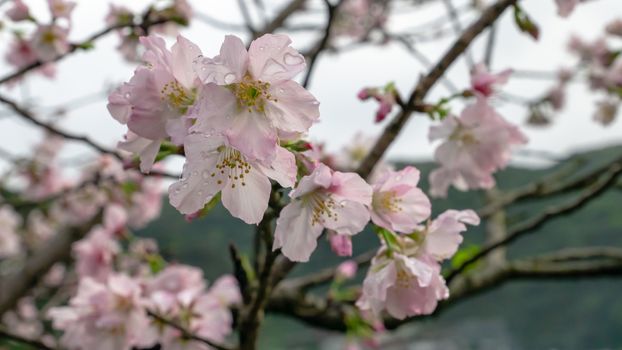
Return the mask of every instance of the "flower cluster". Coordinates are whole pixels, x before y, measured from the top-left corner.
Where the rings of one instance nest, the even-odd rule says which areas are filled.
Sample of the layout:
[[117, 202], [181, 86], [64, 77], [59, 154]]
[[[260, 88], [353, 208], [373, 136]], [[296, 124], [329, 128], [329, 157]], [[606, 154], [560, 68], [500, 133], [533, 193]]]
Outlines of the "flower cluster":
[[[232, 276], [223, 276], [208, 290], [200, 270], [182, 265], [172, 265], [153, 276], [137, 279], [124, 274], [112, 274], [102, 281], [89, 278], [81, 279], [77, 293], [70, 301], [68, 306], [52, 308], [48, 314], [53, 322], [53, 328], [64, 331], [60, 344], [69, 349], [81, 349], [85, 347], [104, 350], [111, 349], [127, 350], [137, 347], [145, 348], [160, 344], [162, 349], [205, 349], [203, 344], [186, 339], [180, 331], [161, 321], [163, 319], [173, 322], [196, 335], [219, 343], [231, 332], [232, 318], [229, 307], [241, 300], [237, 284]], [[155, 319], [149, 312], [159, 316]]]
[[51, 18], [49, 22], [41, 22], [32, 16], [29, 7], [21, 0], [14, 0], [12, 6], [5, 13], [6, 17], [14, 24], [18, 22], [31, 22], [35, 28], [26, 36], [22, 30], [16, 31], [11, 46], [5, 57], [7, 62], [18, 69], [26, 67], [38, 62], [44, 63], [37, 71], [50, 79], [55, 76], [55, 68], [53, 62], [57, 57], [66, 53], [71, 48], [67, 38], [71, 27], [71, 14], [76, 4], [75, 2], [63, 0], [47, 0], [49, 12]]
[[362, 295], [357, 302], [357, 306], [363, 310], [369, 310], [378, 316], [383, 309], [398, 320], [410, 316], [430, 314], [434, 311], [439, 300], [445, 299], [449, 296], [449, 292], [440, 273], [441, 268], [440, 262], [453, 256], [462, 240], [461, 232], [466, 230], [466, 224], [475, 225], [479, 224], [479, 219], [475, 213], [469, 210], [465, 211], [449, 210], [440, 215], [429, 224], [410, 234], [396, 236], [395, 241], [389, 245], [385, 244], [378, 251], [363, 283]]
[[[324, 230], [338, 256], [352, 255], [351, 237], [362, 231], [371, 220], [385, 239], [390, 236], [400, 241], [424, 242], [411, 237], [430, 233], [427, 248], [404, 250], [404, 259], [422, 259], [434, 281], [424, 280], [421, 285], [413, 286], [413, 294], [431, 286], [442, 288], [439, 261], [452, 255], [460, 242], [454, 235], [465, 229], [459, 223], [447, 229], [446, 216], [456, 217], [454, 221], [477, 222], [471, 213], [446, 213], [424, 230], [421, 225], [431, 215], [431, 202], [418, 187], [419, 171], [411, 166], [395, 172], [389, 165], [377, 166], [369, 184], [352, 170], [360, 164], [372, 143], [349, 148], [339, 157], [326, 157], [321, 149], [303, 140], [303, 136], [319, 117], [319, 104], [312, 95], [292, 79], [305, 68], [304, 58], [290, 46], [288, 36], [267, 34], [251, 42], [248, 50], [237, 37], [227, 35], [218, 55], [205, 58], [198, 47], [181, 36], [169, 51], [162, 40], [153, 36], [140, 39], [146, 48], [143, 58], [148, 64], [137, 69], [131, 80], [120, 87], [110, 96], [108, 107], [114, 118], [129, 126], [128, 140], [120, 146], [139, 155], [143, 172], [150, 169], [164, 142], [176, 144], [186, 157], [181, 179], [169, 187], [170, 203], [189, 218], [195, 218], [218, 199], [232, 215], [249, 224], [257, 224], [266, 218], [277, 220], [272, 247], [292, 261], [307, 262], [317, 246], [317, 241]], [[100, 251], [100, 261], [107, 261], [118, 252], [118, 246], [101, 244], [99, 231], [93, 234], [93, 243]], [[176, 299], [181, 309], [190, 304], [185, 299], [165, 298], [173, 304]], [[495, 118], [495, 128], [500, 117], [485, 111], [484, 118]], [[170, 307], [161, 305], [160, 311], [167, 313]], [[334, 170], [323, 161], [343, 170]], [[468, 127], [479, 128], [477, 121]], [[451, 230], [449, 239], [444, 230]], [[492, 85], [496, 79], [486, 79]], [[102, 282], [102, 277], [90, 275]], [[102, 267], [99, 271], [111, 271]]]
[[488, 100], [494, 93], [494, 85], [506, 83], [510, 70], [497, 74], [489, 74], [484, 66], [478, 65], [473, 73], [472, 82], [472, 88], [476, 101], [464, 108], [459, 117], [452, 115], [445, 116], [440, 125], [431, 126], [429, 134], [430, 141], [443, 140], [442, 144], [435, 150], [435, 158], [441, 167], [430, 173], [430, 195], [443, 197], [447, 195], [447, 191], [450, 185], [464, 191], [471, 189], [490, 188], [494, 186], [495, 182], [493, 174], [506, 166], [510, 159], [512, 147], [523, 144], [527, 142], [525, 135], [515, 126], [506, 121], [490, 104]]
[[168, 0], [163, 2], [165, 6], [151, 6], [144, 15], [137, 15], [128, 8], [121, 5], [110, 4], [109, 11], [105, 18], [106, 24], [110, 27], [119, 27], [116, 31], [119, 37], [120, 42], [117, 49], [121, 54], [124, 59], [130, 62], [140, 62], [140, 56], [139, 51], [140, 43], [139, 38], [145, 35], [145, 29], [139, 23], [161, 23], [152, 26], [151, 30], [158, 33], [171, 36], [177, 36], [179, 26], [188, 26], [192, 16], [192, 9], [189, 3], [185, 0]]

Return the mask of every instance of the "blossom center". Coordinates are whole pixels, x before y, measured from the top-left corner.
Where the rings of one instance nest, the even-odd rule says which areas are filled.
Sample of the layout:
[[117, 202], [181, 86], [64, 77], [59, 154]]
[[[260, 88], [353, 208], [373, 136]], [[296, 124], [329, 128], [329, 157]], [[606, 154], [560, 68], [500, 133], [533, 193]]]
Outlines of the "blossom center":
[[477, 139], [469, 129], [463, 127], [463, 126], [459, 125], [456, 129], [451, 135], [449, 139], [453, 141], [459, 142], [465, 145], [473, 145], [478, 143]]
[[413, 276], [401, 268], [397, 268], [396, 277], [396, 285], [399, 287], [406, 288], [410, 288], [413, 278]]
[[304, 198], [310, 206], [312, 210], [312, 225], [319, 224], [324, 225], [327, 220], [331, 220], [338, 221], [338, 214], [335, 210], [338, 205], [344, 206], [341, 204], [336, 203], [330, 194], [315, 191], [311, 193]]
[[195, 97], [195, 92], [191, 90], [185, 88], [175, 80], [165, 84], [160, 91], [162, 100], [168, 103], [171, 108], [177, 111], [181, 114], [185, 114], [190, 106], [194, 103]]
[[386, 191], [375, 194], [372, 199], [372, 205], [376, 210], [385, 212], [394, 213], [402, 211], [401, 203], [402, 199], [398, 197], [395, 191]]
[[251, 77], [246, 76], [241, 82], [233, 84], [227, 86], [234, 95], [235, 95], [239, 108], [245, 108], [250, 112], [255, 111], [260, 113], [264, 113], [267, 100], [277, 102], [277, 99], [269, 92], [270, 84], [271, 83], [253, 80]]
[[[240, 152], [229, 147], [223, 147], [219, 149], [220, 153], [220, 157], [218, 162], [216, 165], [216, 170], [209, 175], [214, 178], [219, 172], [221, 176], [226, 175], [231, 186], [231, 188], [235, 188], [237, 183], [246, 187], [245, 176], [250, 173], [251, 166]], [[222, 180], [217, 180], [217, 184], [222, 184]]]
[[45, 44], [52, 45], [56, 40], [56, 36], [54, 32], [50, 30], [43, 32], [41, 38], [41, 42]]

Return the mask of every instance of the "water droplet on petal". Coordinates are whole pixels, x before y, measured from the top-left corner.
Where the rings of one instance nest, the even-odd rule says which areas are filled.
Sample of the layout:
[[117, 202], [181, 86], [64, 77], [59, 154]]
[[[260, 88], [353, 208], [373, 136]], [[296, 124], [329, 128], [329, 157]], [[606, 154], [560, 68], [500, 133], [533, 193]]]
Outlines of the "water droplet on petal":
[[259, 47], [260, 52], [261, 51], [264, 51], [266, 49], [264, 48], [266, 47], [263, 46]]
[[186, 189], [188, 188], [188, 184], [186, 183], [184, 183], [181, 188], [185, 190]]
[[229, 84], [233, 83], [236, 79], [236, 75], [232, 73], [227, 73], [224, 77], [225, 84]]
[[208, 179], [210, 176], [209, 172], [206, 170], [202, 172], [202, 176], [204, 179]]
[[288, 53], [287, 52], [284, 56], [284, 60], [285, 64], [292, 66], [301, 64], [304, 62], [304, 58], [300, 55], [296, 55]]
[[285, 93], [285, 90], [281, 88], [280, 89], [279, 87], [278, 92], [281, 94]]
[[198, 172], [197, 171], [193, 171], [192, 174], [192, 176], [197, 176], [198, 174]]

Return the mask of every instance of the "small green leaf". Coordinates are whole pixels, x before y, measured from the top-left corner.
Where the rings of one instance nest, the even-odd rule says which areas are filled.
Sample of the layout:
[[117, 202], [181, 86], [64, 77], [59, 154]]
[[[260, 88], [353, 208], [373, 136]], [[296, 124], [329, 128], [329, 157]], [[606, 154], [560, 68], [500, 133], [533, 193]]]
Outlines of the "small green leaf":
[[167, 264], [166, 262], [160, 255], [156, 254], [149, 254], [151, 255], [147, 256], [147, 261], [151, 271], [153, 274], [157, 274], [165, 268]]
[[514, 6], [514, 19], [517, 26], [519, 30], [531, 36], [534, 40], [538, 40], [539, 36], [539, 29], [538, 25], [534, 22], [532, 20], [526, 12], [516, 3]]

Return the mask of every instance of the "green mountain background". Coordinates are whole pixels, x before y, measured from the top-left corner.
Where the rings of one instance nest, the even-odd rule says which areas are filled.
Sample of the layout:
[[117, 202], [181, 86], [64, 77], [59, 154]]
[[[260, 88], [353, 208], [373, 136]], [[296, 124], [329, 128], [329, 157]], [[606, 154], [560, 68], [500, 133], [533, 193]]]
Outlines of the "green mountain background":
[[[463, 349], [622, 349], [622, 281], [614, 278], [554, 281], [512, 281], [497, 288], [470, 298], [446, 310], [439, 316], [412, 323], [401, 328], [392, 335], [392, 342], [382, 349], [446, 350]], [[251, 252], [252, 228], [231, 216], [219, 205], [204, 218], [188, 223], [169, 205], [165, 204], [161, 218], [137, 234], [156, 238], [166, 260], [200, 266], [210, 280], [232, 271], [227, 246], [233, 242], [242, 252]], [[573, 215], [552, 220], [537, 231], [516, 242], [508, 251], [509, 257], [523, 257], [555, 250], [560, 248], [596, 245], [622, 246], [622, 191], [615, 187]], [[311, 328], [293, 319], [273, 315], [268, 317], [261, 338], [261, 349], [342, 349], [343, 338], [336, 334]], [[511, 167], [497, 174], [500, 189], [514, 188], [558, 171], [564, 171], [570, 178], [579, 176], [622, 154], [621, 145], [575, 155], [550, 168], [537, 170]], [[450, 200], [433, 200], [434, 216], [448, 208], [479, 208], [483, 203], [483, 194], [477, 192], [461, 193], [453, 191], [449, 196]], [[319, 247], [309, 263], [298, 266], [292, 275], [299, 275], [343, 261], [331, 253], [327, 242], [322, 238]], [[543, 207], [573, 195], [569, 194], [545, 200], [532, 201], [510, 207], [508, 213], [510, 221], [520, 220], [540, 211]], [[363, 232], [354, 238], [355, 255], [377, 246], [377, 237], [369, 232]], [[474, 228], [465, 233], [465, 244], [480, 244], [483, 237], [481, 228]], [[422, 188], [427, 188], [427, 175], [434, 165], [430, 163], [416, 163], [422, 174]]]

